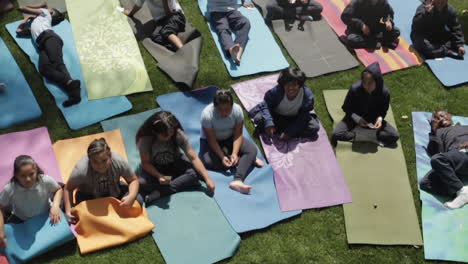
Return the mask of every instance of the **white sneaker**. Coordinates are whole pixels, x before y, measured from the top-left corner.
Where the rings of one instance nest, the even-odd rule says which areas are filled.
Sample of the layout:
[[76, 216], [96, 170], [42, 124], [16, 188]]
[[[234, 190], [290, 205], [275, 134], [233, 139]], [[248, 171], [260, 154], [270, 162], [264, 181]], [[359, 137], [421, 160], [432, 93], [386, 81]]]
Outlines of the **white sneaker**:
[[466, 204], [468, 203], [468, 187], [466, 186], [465, 185], [462, 189], [457, 192], [457, 197], [453, 200], [451, 202], [447, 202], [446, 201], [445, 206], [452, 209], [457, 209], [462, 207]]

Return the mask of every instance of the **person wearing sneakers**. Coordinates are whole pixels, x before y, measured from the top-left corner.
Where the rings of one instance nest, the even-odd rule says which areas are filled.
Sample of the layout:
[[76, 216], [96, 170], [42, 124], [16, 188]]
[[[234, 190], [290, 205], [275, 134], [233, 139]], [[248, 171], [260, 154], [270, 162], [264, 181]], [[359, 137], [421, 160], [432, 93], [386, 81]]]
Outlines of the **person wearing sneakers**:
[[428, 120], [431, 127], [431, 130], [429, 134], [429, 141], [427, 147], [427, 153], [429, 156], [433, 156], [437, 154], [459, 149], [464, 142], [468, 142], [468, 126], [453, 123], [452, 116], [450, 113], [444, 110], [438, 110], [434, 111], [430, 120]]
[[263, 166], [263, 161], [257, 158], [257, 148], [252, 142], [243, 137], [243, 122], [244, 118], [242, 109], [239, 105], [234, 103], [232, 95], [229, 90], [222, 89], [217, 91], [213, 99], [213, 103], [206, 106], [202, 112], [201, 119], [202, 133], [201, 137], [200, 156], [207, 169], [216, 170], [224, 170], [236, 167], [236, 172], [234, 176], [234, 180], [230, 183], [230, 188], [241, 193], [248, 194], [252, 187], [244, 183], [244, 180], [247, 176], [249, 169], [254, 165], [259, 167]]
[[65, 15], [56, 9], [48, 8], [46, 2], [38, 6], [31, 6], [21, 7], [18, 9], [24, 13], [33, 14], [25, 18], [16, 30], [17, 34], [21, 36], [31, 36], [39, 51], [39, 72], [46, 78], [58, 84], [65, 91], [69, 98], [63, 102], [63, 107], [68, 107], [72, 105], [77, 104], [81, 101], [80, 88], [81, 84], [79, 80], [73, 80], [69, 73], [63, 60], [63, 55], [62, 51], [63, 43], [62, 39], [52, 30], [52, 26], [57, 24], [65, 19]]
[[310, 20], [310, 16], [314, 20], [321, 20], [321, 13], [323, 9], [322, 5], [316, 1], [312, 0], [269, 0], [266, 6], [266, 20], [268, 24], [271, 24], [271, 21], [276, 19], [293, 20], [305, 21]]
[[441, 58], [446, 56], [462, 60], [465, 53], [464, 42], [464, 35], [455, 10], [452, 6], [448, 4], [448, 0], [428, 0], [417, 8], [412, 24], [411, 38], [415, 49], [428, 59]]
[[[219, 37], [220, 44], [226, 55], [232, 59], [234, 63], [239, 65], [248, 40], [248, 36], [250, 29], [250, 23], [248, 19], [239, 12], [237, 0], [208, 0], [208, 4], [207, 8], [209, 13], [209, 21], [211, 25], [215, 30]], [[241, 0], [244, 7], [253, 8], [253, 4], [252, 3]], [[233, 32], [235, 35], [235, 40], [231, 37]]]
[[380, 49], [382, 46], [387, 48], [394, 49], [398, 46], [398, 39], [400, 35], [399, 29], [395, 27], [393, 20], [394, 12], [387, 0], [352, 0], [344, 10], [341, 16], [342, 21], [347, 25], [346, 34], [339, 38], [348, 46], [353, 49], [358, 49], [362, 48], [369, 49]]

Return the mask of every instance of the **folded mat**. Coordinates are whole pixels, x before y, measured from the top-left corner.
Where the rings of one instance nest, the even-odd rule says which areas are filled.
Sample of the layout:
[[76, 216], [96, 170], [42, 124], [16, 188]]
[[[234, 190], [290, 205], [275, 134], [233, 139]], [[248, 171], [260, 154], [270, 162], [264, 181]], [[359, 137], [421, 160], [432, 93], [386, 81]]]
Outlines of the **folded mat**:
[[[245, 183], [253, 186], [250, 195], [241, 194], [229, 188], [229, 184], [232, 180], [231, 174], [227, 177], [225, 173], [213, 171], [208, 171], [216, 185], [216, 189], [214, 197], [226, 217], [233, 227], [235, 231], [239, 233], [264, 228], [284, 219], [300, 214], [300, 211], [281, 212], [279, 205], [273, 180], [273, 171], [270, 165], [265, 164], [263, 168], [253, 168], [245, 180]], [[206, 88], [184, 93], [180, 92], [163, 95], [157, 97], [158, 104], [165, 110], [173, 112], [177, 117], [181, 123], [195, 151], [199, 152], [200, 147], [201, 113], [205, 106], [211, 103], [214, 95], [219, 87], [213, 86]], [[246, 139], [253, 141], [244, 127], [243, 134]], [[261, 153], [258, 149], [259, 157], [261, 157]]]
[[[20, 6], [26, 6], [31, 5], [36, 6], [40, 5], [45, 2], [46, 2], [49, 8], [55, 8], [62, 12], [66, 12], [67, 11], [66, 8], [65, 0], [18, 0], [19, 7]], [[28, 15], [26, 14], [22, 14], [26, 17]]]
[[[339, 142], [336, 151], [337, 160], [342, 168], [353, 199], [353, 203], [344, 205], [345, 222], [347, 233], [348, 243], [353, 244], [414, 245], [422, 245], [422, 240], [418, 220], [414, 204], [407, 172], [406, 164], [400, 142], [396, 148], [377, 148], [377, 144], [373, 150], [367, 143]], [[326, 90], [324, 94], [326, 104], [335, 126], [340, 122], [345, 113], [340, 109], [348, 90]], [[395, 125], [393, 114], [390, 107], [386, 117], [387, 122]]]
[[0, 14], [6, 13], [8, 11], [14, 8], [14, 5], [8, 0], [0, 0]]
[[[456, 86], [468, 82], [468, 58], [466, 55], [464, 60], [458, 60], [448, 57], [441, 59], [426, 59], [425, 61], [428, 65], [436, 77], [441, 81], [444, 86]], [[389, 2], [392, 6], [395, 12], [395, 22], [400, 29], [402, 37], [406, 39], [411, 44], [412, 42], [410, 37], [412, 21], [417, 8], [422, 3], [417, 0], [389, 0]], [[466, 44], [464, 49], [468, 50], [468, 46]]]
[[274, 72], [288, 67], [289, 65], [282, 53], [273, 36], [264, 22], [262, 16], [256, 8], [250, 8], [240, 7], [239, 10], [250, 22], [251, 28], [250, 27], [249, 38], [242, 57], [240, 66], [236, 65], [224, 52], [219, 41], [218, 35], [208, 21], [207, 0], [198, 0], [198, 5], [202, 14], [206, 17], [212, 36], [224, 63], [231, 77], [237, 77], [254, 74], [262, 72]]
[[[70, 23], [66, 20], [52, 28], [60, 36], [64, 42], [63, 51], [63, 58], [68, 70], [73, 78], [81, 80], [81, 96], [82, 100], [79, 104], [69, 107], [63, 107], [62, 103], [69, 98], [62, 89], [54, 83], [50, 82], [44, 78], [44, 84], [54, 97], [58, 107], [62, 112], [70, 128], [76, 130], [94, 124], [110, 117], [130, 110], [132, 107], [131, 103], [124, 96], [97, 100], [89, 101], [79, 62], [74, 43]], [[6, 25], [7, 30], [14, 39], [20, 48], [29, 56], [30, 60], [38, 70], [39, 55], [31, 38], [22, 38], [16, 37], [16, 30], [21, 21], [17, 21]]]
[[[202, 44], [202, 37], [199, 31], [191, 26], [187, 21], [184, 32], [178, 34], [178, 36], [184, 43], [184, 47], [174, 52], [158, 44], [151, 40], [151, 34], [156, 30], [161, 28], [153, 18], [146, 3], [144, 3], [142, 7], [132, 18], [127, 18], [137, 38], [147, 50], [158, 62], [157, 66], [168, 75], [172, 79], [177, 83], [181, 83], [191, 88], [197, 76], [199, 68], [200, 55]], [[127, 9], [133, 8], [133, 0], [121, 0], [122, 6]], [[163, 12], [162, 0], [159, 3], [162, 13]]]
[[[280, 204], [282, 211], [315, 208], [330, 206], [351, 202], [351, 196], [348, 188], [345, 182], [324, 128], [320, 125], [319, 136], [315, 142], [304, 138], [300, 139], [295, 139], [285, 142], [278, 140], [273, 140], [273, 144], [267, 143], [260, 137], [261, 142], [267, 158], [274, 171], [274, 178]], [[263, 100], [264, 94], [270, 89], [277, 85], [278, 74], [275, 74], [231, 85], [246, 109], [250, 110]]]
[[[381, 49], [371, 52], [364, 49], [354, 49], [358, 58], [366, 67], [374, 62], [378, 61], [384, 74], [389, 72], [406, 68], [417, 65], [421, 65], [423, 61], [410, 45], [404, 37], [400, 37], [399, 46], [394, 50], [388, 49], [388, 52]], [[344, 9], [351, 0], [317, 0], [323, 7], [322, 15], [331, 26], [338, 36], [343, 35], [346, 29], [346, 25], [342, 21], [340, 17]], [[399, 27], [398, 22], [395, 26]]]
[[89, 96], [89, 99], [98, 99], [120, 95], [124, 95], [148, 91], [152, 91], [152, 87], [137, 43], [125, 15], [117, 10], [120, 5], [118, 0], [66, 0], [69, 17], [72, 23], [73, 31], [80, 60]]
[[[468, 221], [468, 207], [460, 209], [453, 210], [446, 208], [443, 204], [447, 199], [447, 197], [436, 196], [422, 190], [420, 190], [420, 198], [422, 202], [422, 221], [424, 240], [424, 250], [426, 259], [439, 260], [468, 262], [468, 251], [465, 249], [468, 242], [468, 229], [464, 226]], [[414, 136], [416, 152], [416, 162], [418, 182], [431, 170], [430, 159], [426, 152], [426, 148], [428, 143], [428, 134], [431, 130], [427, 120], [430, 119], [432, 114], [427, 112], [412, 112]], [[468, 117], [463, 117], [453, 116], [453, 122], [468, 126]]]
[[41, 116], [42, 112], [29, 86], [15, 60], [2, 39], [0, 37], [0, 60], [2, 63], [2, 69], [0, 72], [0, 83], [4, 83], [6, 87], [5, 91], [0, 91], [0, 129], [6, 128], [13, 125], [35, 119]]
[[149, 220], [145, 209], [135, 200], [132, 207], [128, 207], [120, 206], [120, 200], [112, 197], [105, 197], [81, 202], [72, 209], [72, 214], [78, 217], [78, 221], [75, 226], [76, 238], [82, 254], [84, 254], [130, 242], [146, 235], [155, 227]]

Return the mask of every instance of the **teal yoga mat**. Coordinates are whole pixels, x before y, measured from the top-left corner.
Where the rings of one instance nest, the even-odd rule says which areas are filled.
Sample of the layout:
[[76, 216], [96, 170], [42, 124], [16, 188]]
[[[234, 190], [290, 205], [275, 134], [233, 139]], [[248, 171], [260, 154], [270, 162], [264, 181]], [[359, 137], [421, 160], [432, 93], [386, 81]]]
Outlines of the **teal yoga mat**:
[[[200, 189], [177, 193], [158, 200], [147, 208], [148, 216], [156, 227], [153, 231], [153, 237], [156, 242], [161, 253], [167, 263], [213, 263], [234, 255], [240, 243], [240, 238], [232, 228], [220, 210], [214, 199], [206, 195], [201, 187]], [[133, 169], [137, 169], [140, 164], [140, 158], [135, 142], [135, 137], [138, 129], [145, 120], [159, 109], [154, 109], [137, 114], [106, 120], [101, 123], [105, 131], [120, 129], [125, 145], [128, 159]]]

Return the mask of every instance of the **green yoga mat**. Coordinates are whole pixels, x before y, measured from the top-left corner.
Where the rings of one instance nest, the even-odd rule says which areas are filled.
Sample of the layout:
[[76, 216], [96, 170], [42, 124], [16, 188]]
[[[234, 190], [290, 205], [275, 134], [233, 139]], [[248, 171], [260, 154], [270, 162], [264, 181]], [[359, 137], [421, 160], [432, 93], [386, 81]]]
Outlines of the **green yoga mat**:
[[[353, 244], [407, 245], [422, 245], [422, 238], [420, 228], [408, 177], [405, 158], [399, 141], [397, 148], [381, 148], [374, 144], [362, 143], [339, 142], [336, 151], [336, 156], [345, 176], [346, 181], [351, 191], [353, 203], [343, 205], [348, 243]], [[344, 115], [341, 107], [348, 90], [331, 90], [323, 91], [328, 111], [334, 121], [335, 126], [340, 122]], [[387, 122], [395, 124], [393, 114], [390, 107], [386, 117]]]
[[89, 100], [150, 91], [152, 87], [136, 40], [125, 15], [116, 9], [121, 6], [117, 0], [66, 0], [67, 10], [69, 15], [87, 89]]

